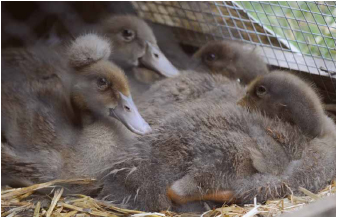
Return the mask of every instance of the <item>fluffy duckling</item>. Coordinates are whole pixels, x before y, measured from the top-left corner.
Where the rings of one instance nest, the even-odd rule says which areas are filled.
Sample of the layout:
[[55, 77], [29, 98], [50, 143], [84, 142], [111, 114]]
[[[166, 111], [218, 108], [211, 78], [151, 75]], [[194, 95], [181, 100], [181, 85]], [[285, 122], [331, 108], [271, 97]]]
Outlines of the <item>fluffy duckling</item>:
[[[12, 144], [35, 144], [37, 133], [44, 139], [39, 142], [50, 143], [53, 139], [53, 133], [55, 132], [52, 126], [58, 124], [61, 126], [65, 123], [73, 123], [75, 127], [79, 122], [71, 105], [71, 99], [69, 98], [70, 90], [57, 75], [65, 72], [74, 73], [64, 60], [57, 53], [44, 48], [32, 48], [30, 49], [20, 49], [6, 50], [2, 52], [2, 78], [1, 97], [3, 101], [1, 105], [2, 115], [2, 141], [8, 141]], [[58, 116], [58, 120], [53, 118]]]
[[[122, 70], [107, 60], [110, 54], [109, 43], [95, 35], [86, 35], [75, 40], [68, 52], [70, 64], [75, 70], [71, 69], [66, 58], [58, 52], [42, 47], [27, 49], [17, 49], [2, 53], [3, 57], [2, 70], [3, 74], [2, 81], [2, 141], [9, 147], [4, 149], [9, 160], [20, 160], [22, 164], [39, 166], [43, 169], [50, 168], [51, 172], [47, 177], [41, 169], [41, 178], [35, 177], [29, 181], [44, 181], [54, 178], [62, 167], [64, 162], [60, 151], [66, 152], [74, 145], [84, 126], [98, 120], [103, 120], [108, 123], [119, 132], [124, 131], [128, 132], [119, 122], [136, 134], [145, 134], [151, 130], [150, 126], [146, 123], [139, 113], [132, 99], [126, 78]], [[13, 177], [13, 173], [1, 171], [3, 175]], [[45, 152], [52, 160], [40, 156]], [[2, 161], [2, 165], [11, 165], [12, 161], [6, 162]], [[16, 177], [20, 179], [20, 175], [17, 173]], [[22, 178], [26, 174], [22, 171]]]
[[[194, 56], [194, 64], [198, 65], [197, 69], [204, 72], [198, 73], [191, 71], [182, 71], [182, 75], [178, 77], [156, 82], [151, 88], [138, 98], [139, 102], [140, 108], [147, 120], [152, 124], [157, 124], [165, 115], [171, 111], [176, 111], [175, 107], [171, 107], [171, 105], [182, 106], [181, 103], [185, 104], [193, 100], [199, 99], [203, 99], [211, 102], [210, 98], [216, 100], [220, 99], [225, 102], [236, 100], [242, 96], [244, 92], [244, 88], [234, 84], [237, 81], [231, 81], [225, 78], [234, 79], [239, 79], [241, 84], [246, 84], [258, 76], [268, 73], [267, 67], [263, 60], [256, 55], [253, 51], [245, 49], [241, 44], [227, 41], [210, 42], [200, 49]], [[172, 108], [172, 110], [167, 108], [163, 109], [164, 105]], [[216, 88], [219, 91], [213, 92]], [[204, 74], [213, 74], [211, 75], [202, 75]], [[208, 96], [204, 93], [210, 93]]]
[[[145, 85], [140, 82], [137, 77], [138, 71], [142, 72], [142, 70], [136, 70], [139, 65], [144, 65], [154, 71], [151, 74], [152, 80], [156, 78], [158, 73], [162, 75], [161, 77], [173, 77], [179, 75], [179, 71], [175, 68], [162, 52], [159, 48], [155, 36], [147, 23], [138, 17], [130, 15], [114, 15], [102, 20], [102, 21], [95, 25], [85, 25], [75, 26], [67, 38], [71, 38], [84, 32], [97, 32], [102, 35], [105, 35], [114, 46], [114, 51], [111, 55], [110, 59], [125, 70], [128, 76], [129, 82], [131, 85], [132, 94], [135, 95], [148, 89], [149, 85]], [[66, 44], [68, 40], [63, 40], [54, 34], [53, 38], [56, 38], [56, 43], [48, 43], [57, 47], [62, 47]]]
[[187, 71], [178, 77], [165, 79], [166, 80], [159, 81], [152, 85], [151, 88], [136, 99], [139, 109], [142, 113], [144, 117], [150, 125], [157, 125], [164, 121], [165, 117], [171, 113], [173, 113], [183, 107], [187, 109], [190, 108], [189, 103], [197, 101], [199, 102], [204, 101], [211, 103], [220, 101], [225, 102], [235, 102], [245, 94], [245, 88], [235, 81], [233, 81], [222, 75], [207, 73], [199, 73], [192, 71]]
[[112, 60], [125, 68], [134, 67], [139, 65], [139, 62], [148, 67], [158, 72], [166, 77], [173, 77], [179, 75], [179, 72], [171, 63], [160, 50], [157, 44], [157, 42], [152, 30], [146, 22], [136, 16], [128, 15], [115, 15], [102, 21], [98, 30], [109, 38], [114, 46], [114, 52], [111, 56]]
[[241, 44], [237, 42], [229, 41], [213, 41], [208, 43], [198, 50], [193, 56], [197, 70], [205, 71], [209, 71], [213, 73], [221, 74], [229, 78], [233, 79], [238, 80], [243, 84], [247, 84], [258, 76], [267, 74], [268, 70], [267, 66], [261, 58], [252, 50], [247, 49]]
[[72, 94], [73, 101], [84, 111], [87, 110], [95, 112], [100, 116], [104, 117], [106, 116], [115, 118], [119, 120], [130, 130], [138, 134], [144, 134], [151, 130], [150, 126], [145, 121], [140, 115], [136, 106], [133, 101], [128, 84], [127, 78], [122, 70], [108, 60], [110, 56], [110, 44], [104, 39], [100, 38], [96, 35], [92, 34], [88, 34], [76, 39], [70, 48], [68, 54], [71, 65], [76, 68], [78, 77], [76, 79]]
[[[230, 194], [226, 192], [211, 196], [215, 200], [224, 199], [231, 200], [235, 198], [241, 203], [248, 203], [253, 201], [254, 197], [263, 202], [269, 199], [284, 197], [292, 192], [299, 192], [299, 187], [303, 187], [313, 192], [317, 192], [326, 186], [335, 176], [335, 155], [336, 143], [335, 126], [333, 122], [325, 113], [319, 97], [311, 86], [297, 77], [288, 73], [276, 71], [268, 75], [256, 79], [249, 85], [246, 96], [239, 101], [238, 104], [263, 113], [270, 117], [280, 119], [299, 129], [295, 135], [304, 134], [305, 140], [302, 139], [295, 144], [288, 144], [291, 138], [289, 133], [277, 131], [275, 126], [267, 128], [271, 136], [281, 144], [290, 161], [278, 162], [286, 166], [284, 169], [272, 165], [274, 160], [270, 159], [267, 151], [261, 151], [257, 152], [250, 149], [252, 157], [252, 163], [257, 172], [245, 178], [238, 179], [234, 184], [234, 192]], [[181, 202], [187, 199], [192, 199], [191, 196], [183, 197], [175, 195], [185, 187], [180, 184], [185, 182], [190, 184], [189, 177], [180, 180], [172, 185], [169, 193], [176, 201]]]
[[[269, 177], [268, 175], [256, 174], [244, 180], [238, 181], [237, 186], [239, 199], [243, 202], [250, 202], [255, 195], [260, 201], [265, 201], [270, 198], [284, 197], [292, 191], [297, 193], [300, 186], [313, 192], [317, 192], [326, 186], [336, 175], [336, 127], [332, 120], [325, 114], [323, 106], [319, 97], [311, 86], [296, 76], [282, 72], [277, 71], [263, 77], [258, 78], [249, 85], [246, 96], [239, 101], [238, 104], [253, 110], [259, 110], [268, 115], [268, 116], [277, 117], [293, 125], [298, 126], [302, 133], [311, 139], [304, 147], [302, 154], [300, 158], [292, 158], [290, 163], [284, 173], [278, 177]], [[296, 151], [296, 147], [285, 147], [292, 152]], [[278, 135], [282, 144], [282, 135]]]
[[[252, 202], [255, 197], [262, 202], [268, 199], [283, 197], [293, 192], [298, 192], [299, 186], [315, 192], [326, 186], [335, 176], [335, 164], [336, 144], [335, 127], [332, 121], [325, 115], [321, 106], [315, 107], [305, 107], [309, 105], [320, 104], [318, 96], [310, 87], [295, 76], [283, 73], [275, 72], [258, 79], [249, 87], [256, 95], [262, 91], [260, 85], [264, 86], [265, 97], [269, 95], [273, 101], [261, 100], [272, 107], [276, 103], [284, 104], [292, 102], [288, 109], [289, 116], [296, 113], [298, 106], [306, 113], [296, 115], [304, 117], [290, 122], [264, 116], [263, 113], [250, 111], [231, 103], [206, 105], [208, 103], [195, 105], [191, 103], [191, 109], [186, 111], [179, 111], [166, 120], [165, 124], [155, 129], [152, 133], [141, 138], [138, 147], [145, 144], [151, 147], [150, 153], [144, 149], [132, 160], [130, 156], [127, 162], [118, 162], [108, 170], [102, 180], [104, 185], [99, 197], [126, 205], [131, 208], [135, 208], [148, 211], [158, 211], [167, 209], [192, 200], [210, 200], [226, 202], [234, 201], [243, 203]], [[314, 123], [320, 134], [316, 136], [316, 131], [309, 130], [301, 124], [305, 118]], [[292, 90], [291, 95], [278, 94], [286, 89]], [[306, 111], [311, 113], [313, 118], [307, 118]], [[261, 109], [255, 104], [257, 110]], [[263, 106], [260, 111], [265, 111]]]
[[[41, 176], [41, 180], [46, 179], [50, 179], [48, 176], [44, 177], [43, 169], [49, 169], [51, 174], [54, 174], [55, 169], [62, 166], [59, 156], [55, 150], [60, 149], [64, 146], [74, 143], [77, 130], [81, 125], [81, 121], [72, 107], [71, 99], [69, 98], [70, 90], [62, 81], [58, 75], [65, 72], [70, 73], [74, 73], [60, 54], [45, 48], [39, 47], [28, 49], [18, 49], [7, 51], [2, 51], [2, 79], [1, 96], [2, 102], [1, 106], [2, 116], [1, 125], [2, 157], [1, 161], [2, 167], [1, 171], [3, 180], [10, 185], [29, 185], [27, 178], [34, 177], [34, 174]], [[35, 170], [36, 163], [41, 164], [42, 172]], [[40, 181], [37, 179], [32, 182]]]
[[[32, 49], [28, 55], [25, 50], [19, 50], [9, 55], [17, 59], [21, 58], [20, 63], [12, 62], [9, 64], [20, 64], [13, 70], [18, 72], [13, 75], [29, 75], [29, 77], [35, 76], [40, 79], [39, 71], [43, 78], [58, 78], [59, 83], [58, 87], [64, 86], [68, 90], [72, 105], [79, 115], [90, 115], [95, 118], [106, 117], [113, 117], [119, 120], [132, 131], [138, 134], [143, 134], [149, 130], [149, 126], [140, 115], [132, 99], [127, 80], [122, 70], [115, 65], [108, 61], [111, 52], [110, 45], [105, 39], [93, 34], [89, 34], [77, 38], [68, 49], [67, 56], [68, 60], [62, 60], [60, 54], [54, 53], [51, 58], [44, 55], [47, 51], [39, 53], [39, 50], [49, 50], [42, 48]], [[64, 63], [69, 61], [70, 65], [76, 70], [72, 73], [71, 70], [54, 70], [58, 68], [50, 60]], [[28, 73], [24, 67], [25, 64], [29, 64], [34, 68], [30, 70], [35, 73]], [[45, 67], [51, 73], [44, 73], [41, 67]], [[42, 83], [35, 78], [34, 83], [38, 83], [44, 88]], [[55, 93], [63, 92], [64, 89], [60, 89]], [[8, 66], [5, 70], [10, 70], [12, 66]], [[6, 83], [7, 79], [2, 81]], [[54, 82], [53, 79], [48, 81]], [[51, 83], [50, 87], [54, 87]], [[8, 59], [5, 54], [5, 59]], [[34, 67], [38, 68], [35, 71]]]
[[257, 109], [271, 117], [278, 117], [283, 120], [297, 125], [301, 128], [303, 132], [314, 137], [318, 137], [329, 130], [334, 129], [330, 126], [331, 120], [325, 114], [323, 106], [320, 99], [313, 88], [301, 79], [288, 73], [278, 71], [274, 71], [271, 75], [256, 78], [248, 87], [245, 97], [239, 101], [239, 104], [250, 109]]

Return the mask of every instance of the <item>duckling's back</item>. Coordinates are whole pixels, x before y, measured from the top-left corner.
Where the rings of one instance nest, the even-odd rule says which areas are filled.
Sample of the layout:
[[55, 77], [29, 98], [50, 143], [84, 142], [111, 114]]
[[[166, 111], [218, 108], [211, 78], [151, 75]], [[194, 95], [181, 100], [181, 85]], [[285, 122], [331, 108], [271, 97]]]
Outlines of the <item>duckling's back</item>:
[[[132, 208], [154, 211], [164, 209], [168, 202], [165, 198], [167, 188], [186, 175], [190, 175], [203, 193], [210, 191], [231, 189], [233, 184], [238, 179], [255, 174], [258, 170], [275, 175], [280, 175], [284, 170], [284, 166], [294, 157], [289, 157], [282, 144], [269, 135], [266, 129], [269, 125], [274, 127], [277, 131], [281, 130], [292, 133], [291, 139], [298, 138], [297, 142], [304, 139], [300, 137], [295, 137], [297, 132], [289, 125], [284, 126], [282, 122], [274, 121], [264, 117], [260, 114], [254, 115], [232, 103], [222, 104], [221, 103], [210, 105], [206, 103], [202, 104], [191, 104], [191, 110], [179, 110], [167, 118], [165, 123], [153, 128], [153, 132], [141, 138], [138, 144], [151, 146], [151, 151], [141, 164], [131, 160], [123, 166], [113, 166], [110, 172], [115, 172], [113, 176], [107, 175], [107, 179], [103, 178], [104, 187], [100, 195], [102, 197], [114, 193], [107, 199], [117, 201], [130, 194], [132, 200], [134, 196], [136, 200], [128, 202]], [[252, 152], [258, 158], [259, 154], [264, 157], [263, 163], [253, 163], [251, 156]], [[128, 177], [126, 185], [124, 176]], [[288, 144], [296, 146], [296, 142]]]
[[[71, 105], [68, 88], [60, 78], [60, 74], [66, 73], [69, 69], [66, 63], [60, 55], [46, 48], [33, 48], [31, 49], [18, 49], [2, 52], [2, 86], [1, 97], [3, 102], [1, 106], [2, 114], [2, 141], [16, 150], [21, 152], [15, 154], [17, 159], [21, 159], [23, 163], [31, 159], [30, 154], [36, 153], [42, 150], [49, 153], [53, 150], [70, 144], [74, 137], [73, 133], [77, 130], [72, 129], [73, 123], [77, 123], [77, 119]], [[7, 163], [2, 161], [2, 165]]]
[[207, 73], [200, 73], [192, 71], [187, 71], [178, 77], [174, 78], [165, 79], [156, 83], [146, 92], [138, 100], [140, 106], [139, 107], [145, 119], [152, 125], [160, 123], [162, 119], [169, 114], [179, 110], [186, 110], [191, 109], [190, 102], [197, 102], [200, 104], [207, 101], [210, 105], [215, 102], [235, 102], [244, 94], [244, 87], [235, 81], [233, 81], [221, 75], [214, 75]]

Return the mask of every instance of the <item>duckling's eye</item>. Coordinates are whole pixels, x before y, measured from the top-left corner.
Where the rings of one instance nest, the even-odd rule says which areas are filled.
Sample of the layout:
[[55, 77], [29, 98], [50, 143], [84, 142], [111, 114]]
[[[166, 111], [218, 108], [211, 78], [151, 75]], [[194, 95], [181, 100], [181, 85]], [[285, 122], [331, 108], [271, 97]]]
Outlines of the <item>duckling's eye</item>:
[[132, 39], [136, 36], [135, 35], [134, 31], [127, 29], [126, 29], [122, 31], [122, 35], [124, 40], [130, 42], [128, 41], [134, 40]]
[[256, 89], [256, 94], [260, 97], [261, 97], [266, 94], [267, 90], [264, 86], [260, 85], [262, 86], [258, 86]]
[[210, 54], [206, 54], [204, 58], [205, 60], [210, 62], [211, 61], [217, 60], [218, 59], [217, 55], [213, 53], [208, 53]]
[[103, 91], [104, 90], [108, 88], [109, 84], [107, 80], [105, 78], [101, 77], [97, 79], [97, 85], [99, 89]]

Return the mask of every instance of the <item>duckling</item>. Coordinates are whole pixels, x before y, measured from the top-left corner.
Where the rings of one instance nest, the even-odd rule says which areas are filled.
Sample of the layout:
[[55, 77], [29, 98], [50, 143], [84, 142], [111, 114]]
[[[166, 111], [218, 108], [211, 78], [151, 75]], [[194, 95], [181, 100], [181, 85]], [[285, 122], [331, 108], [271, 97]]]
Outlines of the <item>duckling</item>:
[[[275, 71], [268, 75], [256, 79], [248, 87], [246, 96], [241, 99], [238, 104], [248, 108], [252, 111], [258, 111], [270, 117], [280, 119], [286, 122], [290, 125], [298, 127], [300, 131], [294, 135], [303, 134], [306, 138], [304, 142], [298, 141], [298, 143], [291, 145], [286, 142], [290, 139], [289, 134], [280, 132], [273, 127], [266, 128], [276, 140], [280, 142], [289, 158], [290, 162], [278, 162], [286, 166], [276, 174], [274, 173], [277, 168], [271, 167], [272, 159], [266, 159], [268, 152], [257, 152], [255, 151], [251, 152], [253, 165], [258, 172], [244, 178], [239, 179], [234, 183], [234, 193], [226, 195], [221, 193], [211, 197], [216, 200], [221, 197], [231, 200], [235, 197], [241, 203], [251, 203], [256, 196], [259, 201], [263, 202], [269, 199], [283, 197], [294, 192], [299, 192], [299, 187], [303, 187], [313, 192], [317, 192], [326, 186], [335, 176], [335, 156], [336, 142], [335, 126], [333, 122], [325, 113], [319, 97], [311, 86], [302, 80], [295, 76], [284, 72]], [[181, 189], [180, 183], [191, 184], [188, 178], [184, 178], [172, 185], [169, 194], [177, 201], [186, 200], [187, 196], [182, 197], [174, 195]]]
[[[182, 70], [186, 70], [190, 68], [191, 58], [190, 56], [186, 54], [180, 46], [171, 28], [166, 27], [163, 25], [152, 23], [150, 22], [149, 24], [154, 33], [155, 37], [156, 37], [158, 46], [171, 63], [180, 71]], [[128, 77], [130, 81], [130, 84], [132, 84], [132, 88], [136, 86], [138, 87], [131, 90], [137, 90], [133, 93], [137, 94], [141, 94], [150, 88], [151, 84], [153, 84], [157, 81], [165, 79], [165, 77], [148, 68], [141, 66], [132, 69], [132, 73]]]
[[206, 70], [216, 74], [221, 74], [227, 77], [235, 80], [239, 80], [243, 84], [247, 84], [258, 76], [267, 74], [268, 70], [267, 66], [261, 58], [253, 51], [246, 48], [241, 44], [237, 42], [229, 41], [213, 41], [208, 43], [198, 50], [193, 56], [197, 70], [205, 71]]
[[136, 16], [128, 15], [114, 15], [114, 16], [104, 19], [99, 26], [98, 31], [107, 36], [114, 45], [114, 52], [111, 56], [112, 60], [124, 68], [136, 67], [140, 63], [158, 72], [166, 77], [173, 77], [179, 75], [179, 72], [164, 55], [159, 48], [155, 37], [152, 30], [146, 22]]
[[[238, 191], [238, 195], [243, 202], [250, 202], [255, 195], [261, 201], [265, 201], [269, 198], [282, 197], [292, 192], [298, 192], [299, 187], [305, 188], [315, 193], [322, 189], [330, 181], [336, 176], [336, 128], [334, 122], [325, 114], [323, 106], [319, 97], [311, 86], [297, 77], [293, 75], [279, 71], [275, 71], [269, 75], [256, 79], [249, 85], [246, 96], [237, 103], [252, 110], [258, 109], [269, 116], [277, 117], [291, 124], [299, 127], [302, 133], [312, 140], [304, 147], [300, 160], [293, 158], [282, 176], [274, 178], [269, 178], [262, 174], [257, 174], [250, 177], [237, 183]], [[289, 147], [289, 150], [295, 150], [295, 148]]]
[[[91, 34], [78, 38], [70, 48], [68, 55], [71, 67], [68, 64], [68, 59], [64, 57], [58, 52], [42, 47], [23, 49], [17, 49], [2, 53], [3, 57], [2, 70], [3, 74], [2, 81], [2, 136], [2, 141], [14, 149], [10, 152], [12, 159], [20, 160], [24, 164], [40, 165], [44, 169], [51, 169], [50, 176], [43, 176], [34, 180], [40, 182], [47, 178], [53, 178], [62, 167], [64, 162], [59, 151], [67, 152], [70, 146], [74, 145], [84, 126], [98, 120], [103, 120], [113, 127], [126, 130], [119, 122], [136, 134], [144, 134], [150, 131], [150, 127], [140, 115], [132, 99], [126, 78], [122, 70], [107, 60], [110, 54], [109, 43], [95, 35]], [[56, 155], [49, 155], [57, 164], [40, 156], [41, 153], [52, 153]], [[3, 175], [11, 175], [11, 172], [2, 171]], [[1, 164], [11, 164], [11, 162], [5, 163]], [[50, 162], [44, 165], [45, 162]]]
[[157, 40], [157, 43], [165, 55], [171, 62], [174, 66], [180, 70], [186, 70], [190, 69], [191, 56], [185, 52], [179, 43], [179, 41], [176, 36], [173, 29], [161, 24], [149, 22], [149, 24], [153, 31]]
[[[66, 72], [72, 73], [72, 69], [68, 67], [67, 63], [56, 53], [48, 49], [40, 48], [33, 48], [31, 49], [20, 49], [6, 50], [2, 52], [2, 80], [1, 97], [3, 101], [1, 105], [2, 115], [2, 141], [7, 141], [15, 145], [27, 143], [35, 144], [36, 139], [35, 135], [40, 132], [41, 138], [45, 138], [39, 142], [50, 143], [53, 139], [53, 135], [54, 131], [52, 126], [57, 124], [61, 126], [67, 121], [77, 126], [78, 120], [71, 105], [71, 100], [67, 97], [70, 91], [62, 82], [62, 80], [57, 75]], [[46, 116], [51, 119], [45, 120]], [[58, 120], [53, 118], [58, 116]]]
[[[244, 178], [257, 170], [251, 163], [249, 147], [256, 147], [257, 153], [266, 147], [271, 154], [269, 158], [273, 160], [273, 165], [269, 166], [271, 170], [276, 168], [280, 171], [281, 163], [288, 162], [288, 158], [280, 145], [272, 138], [268, 136], [264, 128], [278, 125], [261, 116], [251, 117], [246, 110], [239, 108], [234, 104], [215, 104], [210, 105], [206, 103], [195, 105], [191, 103], [191, 109], [172, 113], [161, 126], [153, 128], [153, 132], [141, 138], [138, 147], [145, 144], [150, 144], [151, 150], [149, 154], [143, 154], [142, 159], [134, 161], [130, 160], [116, 165], [102, 175], [103, 189], [98, 197], [124, 204], [129, 208], [150, 211], [160, 211], [174, 207], [176, 198], [171, 199], [173, 194], [190, 199], [201, 199], [208, 193], [212, 194], [219, 190], [231, 190], [231, 182], [236, 178]], [[174, 191], [167, 193], [167, 187]], [[247, 135], [250, 129], [252, 135]], [[256, 142], [254, 137], [261, 140]], [[247, 125], [252, 128], [243, 128]], [[256, 137], [260, 134], [265, 134], [262, 136]]]
[[[106, 51], [110, 47], [107, 41], [98, 37], [93, 34], [88, 34], [77, 39], [69, 49], [69, 58], [71, 65], [77, 69], [77, 73], [79, 76], [73, 89], [73, 95], [72, 97], [76, 105], [78, 105], [84, 110], [94, 111], [101, 116], [113, 117], [119, 120], [131, 131], [138, 134], [144, 134], [151, 130], [150, 126], [146, 122], [140, 115], [136, 106], [133, 101], [127, 79], [123, 71], [118, 67], [106, 59], [110, 58], [110, 52]], [[98, 57], [102, 57], [102, 59], [95, 58], [95, 54]], [[90, 82], [87, 86], [84, 82]], [[80, 81], [83, 76], [84, 81]], [[97, 82], [94, 86], [91, 84]]]
[[[114, 46], [114, 51], [111, 55], [110, 59], [127, 72], [133, 95], [137, 94], [143, 90], [142, 84], [136, 79], [138, 71], [133, 69], [136, 68], [140, 65], [144, 65], [154, 71], [165, 77], [173, 77], [179, 75], [179, 71], [166, 57], [159, 48], [154, 34], [149, 26], [144, 20], [132, 15], [112, 15], [114, 16], [107, 17], [95, 25], [82, 25], [73, 26], [72, 31], [67, 38], [73, 38], [75, 36], [84, 32], [96, 32], [102, 35], [105, 35]], [[52, 40], [59, 43], [52, 43], [57, 47], [62, 47], [69, 40], [63, 40], [57, 36], [53, 36], [58, 40]]]
[[[142, 110], [145, 117], [152, 125], [157, 124], [163, 116], [171, 111], [176, 111], [175, 107], [171, 107], [172, 104], [182, 106], [181, 103], [185, 104], [193, 100], [200, 99], [206, 100], [206, 96], [216, 100], [220, 99], [226, 101], [236, 100], [242, 96], [244, 92], [244, 88], [233, 83], [237, 82], [228, 80], [226, 78], [233, 80], [238, 79], [240, 84], [245, 85], [257, 76], [266, 74], [268, 71], [266, 64], [252, 51], [246, 51], [241, 44], [227, 41], [210, 42], [203, 47], [199, 49], [193, 57], [192, 65], [197, 64], [196, 70], [199, 71], [198, 73], [192, 70], [180, 72], [184, 75], [175, 78], [167, 79], [158, 82], [151, 86], [151, 88], [138, 98], [141, 112]], [[162, 110], [162, 105], [170, 105], [171, 109]], [[212, 74], [212, 76], [208, 75], [199, 75], [202, 74]], [[203, 93], [212, 93], [207, 96]], [[211, 92], [215, 89], [219, 90], [215, 92]]]
[[[36, 165], [40, 164], [42, 169], [50, 169], [50, 174], [54, 174], [56, 169], [62, 167], [61, 159], [55, 150], [74, 142], [78, 127], [82, 125], [71, 104], [71, 100], [69, 97], [70, 91], [62, 81], [58, 75], [64, 72], [74, 73], [63, 58], [57, 53], [48, 49], [40, 47], [28, 49], [18, 49], [6, 51], [2, 51], [2, 81], [1, 94], [2, 102], [1, 106], [2, 116], [1, 125], [2, 157], [1, 161], [2, 167], [1, 171], [4, 181], [10, 182], [9, 185], [18, 184], [23, 184], [28, 185], [29, 178], [39, 175], [41, 180], [50, 178], [44, 176], [43, 171], [34, 170]], [[39, 180], [33, 180], [34, 183]]]
[[185, 71], [179, 76], [174, 78], [170, 78], [159, 81], [152, 85], [151, 88], [136, 99], [137, 104], [144, 117], [151, 126], [156, 125], [164, 121], [165, 116], [178, 110], [179, 107], [189, 109], [189, 102], [202, 101], [206, 101], [210, 103], [219, 101], [226, 102], [236, 102], [240, 97], [244, 96], [245, 90], [238, 82], [230, 80], [222, 75], [216, 74], [211, 74], [210, 72], [200, 73], [193, 71]]
[[334, 129], [330, 126], [332, 121], [325, 114], [323, 105], [314, 88], [301, 79], [288, 73], [279, 71], [275, 71], [270, 75], [256, 78], [248, 87], [245, 97], [239, 101], [239, 105], [240, 105], [253, 109], [257, 108], [270, 117], [278, 117], [283, 120], [297, 125], [301, 128], [303, 132], [314, 137], [318, 137], [327, 132], [327, 129]]
[[[264, 108], [255, 103], [255, 110], [247, 110], [233, 103], [191, 104], [190, 110], [182, 111], [173, 114], [159, 127], [154, 128], [153, 132], [139, 139], [134, 148], [144, 145], [150, 145], [150, 153], [141, 149], [137, 157], [128, 156], [128, 161], [115, 163], [102, 177], [103, 188], [98, 197], [118, 202], [127, 207], [149, 211], [158, 211], [167, 209], [192, 200], [208, 200], [245, 203], [252, 202], [255, 196], [261, 202], [275, 198], [283, 197], [293, 192], [299, 193], [299, 186], [315, 192], [326, 186], [335, 176], [335, 164], [336, 144], [335, 127], [332, 121], [324, 114], [322, 106], [314, 107], [301, 106], [308, 105], [321, 104], [317, 95], [307, 84], [293, 75], [276, 72], [267, 75], [253, 82], [248, 90], [253, 90], [256, 95], [262, 91], [260, 85], [264, 86], [265, 96], [272, 96], [273, 101], [261, 99], [272, 108], [275, 103], [292, 103], [288, 110], [289, 114], [296, 113], [298, 106], [307, 112], [296, 116], [305, 116], [309, 111], [313, 116], [307, 120], [317, 118], [313, 123], [321, 130], [319, 135], [302, 125], [303, 119], [286, 120], [276, 119], [278, 112], [270, 118], [264, 115]], [[279, 95], [286, 89], [291, 90], [291, 95]]]
[[[24, 51], [20, 50], [14, 55], [14, 57], [23, 59], [23, 64], [30, 63], [34, 68], [34, 63], [37, 67], [47, 67], [53, 74], [57, 78], [64, 83], [60, 85], [70, 86], [69, 90], [73, 107], [82, 114], [90, 114], [94, 117], [113, 117], [118, 119], [128, 128], [136, 133], [141, 134], [149, 130], [149, 126], [142, 118], [133, 102], [130, 92], [127, 80], [122, 70], [107, 60], [110, 55], [110, 45], [105, 39], [93, 34], [87, 34], [76, 39], [68, 49], [67, 55], [70, 65], [77, 71], [70, 73], [65, 70], [52, 72], [54, 67], [49, 57], [43, 57], [38, 53], [40, 48], [29, 54], [32, 58], [25, 55]], [[44, 70], [34, 70], [28, 75], [35, 75], [39, 76], [38, 73]], [[24, 69], [20, 68], [15, 70], [24, 74], [28, 74]], [[60, 58], [55, 54], [54, 58]], [[38, 64], [41, 59], [41, 66]], [[57, 60], [60, 62], [66, 60]]]

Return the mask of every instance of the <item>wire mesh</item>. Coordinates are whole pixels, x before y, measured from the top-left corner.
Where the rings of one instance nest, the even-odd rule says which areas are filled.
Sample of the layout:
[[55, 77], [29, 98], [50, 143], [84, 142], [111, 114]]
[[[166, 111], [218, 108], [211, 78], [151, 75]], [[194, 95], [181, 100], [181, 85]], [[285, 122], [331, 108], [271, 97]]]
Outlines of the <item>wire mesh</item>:
[[263, 2], [218, 1], [202, 2], [159, 2], [132, 2], [140, 17], [149, 20], [153, 22], [175, 27], [175, 32], [178, 38], [182, 43], [196, 46], [200, 46], [211, 40], [226, 39], [241, 41], [257, 46], [259, 52], [269, 64], [288, 69], [298, 70], [330, 78], [330, 82], [335, 86], [336, 59], [336, 2]]
[[49, 37], [54, 34], [60, 36], [75, 35], [82, 32], [81, 26], [85, 26], [88, 31], [99, 22], [102, 17], [118, 13], [132, 13], [137, 12], [138, 16], [156, 23], [162, 24], [174, 31], [176, 38], [181, 43], [198, 47], [211, 40], [220, 40], [227, 39], [242, 41], [255, 47], [268, 64], [286, 69], [297, 70], [310, 73], [310, 76], [318, 76], [322, 88], [331, 100], [335, 101], [336, 41], [336, 2], [250, 2], [228, 1], [194, 2], [141, 2], [22, 2], [18, 3], [12, 2], [2, 2], [2, 39], [2, 48], [13, 46], [24, 46], [34, 44], [44, 37]]

